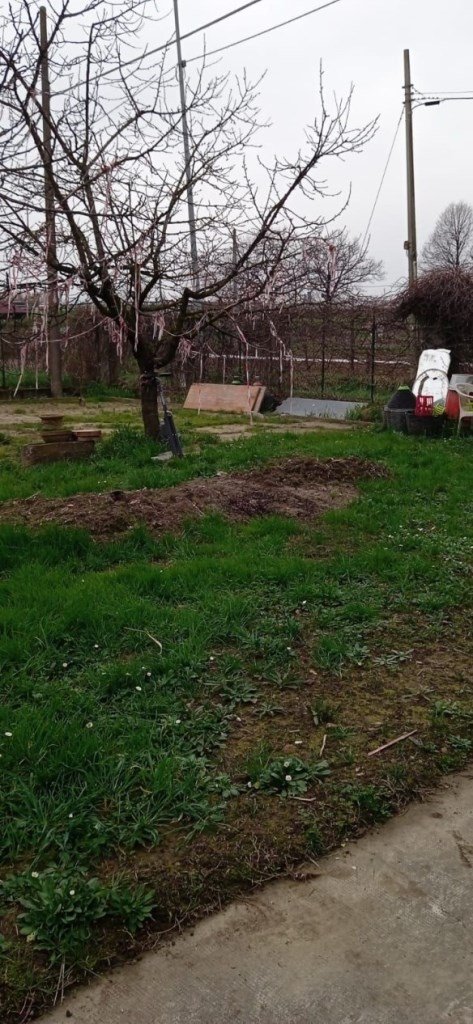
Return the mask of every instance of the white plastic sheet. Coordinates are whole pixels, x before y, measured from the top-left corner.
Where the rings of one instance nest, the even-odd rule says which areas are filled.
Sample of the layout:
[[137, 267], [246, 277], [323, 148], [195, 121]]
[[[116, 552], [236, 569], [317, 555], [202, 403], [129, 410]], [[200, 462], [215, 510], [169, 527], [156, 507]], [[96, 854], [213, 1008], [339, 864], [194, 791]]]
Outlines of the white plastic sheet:
[[415, 381], [412, 390], [415, 395], [421, 394], [433, 396], [435, 405], [440, 402], [445, 403], [449, 384], [447, 376], [450, 364], [450, 350], [440, 348], [436, 349], [427, 349], [423, 351], [420, 357]]

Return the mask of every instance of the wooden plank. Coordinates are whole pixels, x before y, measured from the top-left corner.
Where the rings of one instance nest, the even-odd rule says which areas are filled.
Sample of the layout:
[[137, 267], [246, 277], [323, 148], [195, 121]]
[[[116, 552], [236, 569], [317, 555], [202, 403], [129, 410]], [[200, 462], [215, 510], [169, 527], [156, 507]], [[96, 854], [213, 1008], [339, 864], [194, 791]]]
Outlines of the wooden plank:
[[95, 445], [95, 440], [77, 440], [79, 441], [55, 442], [50, 442], [27, 445], [22, 449], [22, 460], [25, 465], [30, 465], [40, 463], [45, 463], [63, 460], [87, 458], [94, 453]]
[[261, 385], [231, 385], [198, 383], [191, 386], [184, 402], [184, 409], [193, 409], [208, 412], [226, 412], [241, 413], [258, 412], [267, 389]]
[[256, 399], [252, 410], [254, 413], [258, 413], [262, 404], [266, 391], [266, 386], [260, 386], [259, 394]]

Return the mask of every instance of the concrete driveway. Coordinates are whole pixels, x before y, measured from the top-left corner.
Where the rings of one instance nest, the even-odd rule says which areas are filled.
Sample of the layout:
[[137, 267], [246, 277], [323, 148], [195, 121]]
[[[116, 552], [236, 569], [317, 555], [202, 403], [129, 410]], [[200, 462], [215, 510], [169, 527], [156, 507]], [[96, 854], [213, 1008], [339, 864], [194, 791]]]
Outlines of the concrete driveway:
[[307, 868], [317, 876], [305, 881], [279, 882], [211, 917], [174, 943], [78, 991], [43, 1019], [43, 1024], [57, 1024], [68, 1019], [78, 1024], [280, 1024], [473, 1024], [473, 774], [468, 773], [444, 786], [430, 801], [413, 807], [378, 831]]

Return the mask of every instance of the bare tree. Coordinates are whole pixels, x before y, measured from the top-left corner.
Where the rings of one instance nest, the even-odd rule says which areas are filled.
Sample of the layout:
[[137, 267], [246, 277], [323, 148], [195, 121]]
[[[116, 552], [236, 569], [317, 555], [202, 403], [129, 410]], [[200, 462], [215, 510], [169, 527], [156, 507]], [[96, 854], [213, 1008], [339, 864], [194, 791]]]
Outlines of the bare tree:
[[383, 278], [383, 263], [369, 257], [367, 245], [362, 243], [360, 237], [350, 237], [345, 227], [308, 240], [303, 247], [303, 272], [301, 280], [310, 298], [327, 302], [345, 300], [359, 294], [365, 284]]
[[439, 217], [433, 232], [422, 251], [422, 262], [425, 269], [430, 270], [440, 270], [461, 268], [468, 269], [473, 268], [473, 208], [465, 202], [450, 203]]
[[381, 279], [383, 275], [382, 263], [371, 258], [368, 253], [368, 246], [358, 237], [351, 237], [345, 228], [323, 231], [302, 242], [302, 251], [296, 264], [297, 285], [299, 292], [306, 300], [320, 304], [322, 321], [321, 326], [321, 375], [320, 384], [323, 395], [325, 387], [327, 342], [333, 327], [333, 307], [337, 304], [359, 296], [365, 284], [372, 281]]
[[[286, 240], [283, 253], [277, 255], [268, 242], [267, 253], [270, 265], [274, 268], [271, 279], [271, 298], [290, 304], [312, 302], [345, 302], [359, 297], [365, 284], [383, 279], [384, 274], [383, 263], [372, 258], [368, 253], [368, 245], [363, 243], [359, 237], [350, 237], [346, 228], [330, 229], [326, 221], [322, 220], [309, 226], [302, 236], [296, 233]], [[259, 281], [264, 276], [265, 268], [261, 265], [258, 269]], [[247, 275], [254, 275], [253, 268], [248, 268]], [[230, 267], [230, 260], [227, 255], [226, 267]]]
[[471, 365], [473, 358], [473, 271], [460, 268], [447, 270], [433, 270], [421, 276], [415, 284], [400, 294], [394, 307], [396, 313], [404, 320], [413, 315], [423, 332], [425, 342], [435, 345], [440, 343], [450, 349], [452, 356], [451, 368], [456, 371], [461, 363]]
[[[191, 153], [187, 167], [182, 156], [182, 120], [172, 55], [164, 48], [160, 62], [130, 46], [151, 18], [154, 7], [145, 0], [124, 0], [118, 8], [105, 0], [58, 0], [50, 18], [46, 48], [41, 46], [36, 7], [28, 0], [13, 0], [1, 26], [0, 59], [1, 122], [0, 141], [0, 222], [5, 262], [23, 267], [42, 264], [45, 279], [52, 269], [64, 304], [86, 296], [107, 320], [118, 347], [128, 347], [139, 367], [143, 423], [149, 437], [159, 435], [156, 370], [172, 360], [181, 342], [196, 337], [200, 329], [239, 302], [256, 300], [271, 280], [291, 243], [310, 233], [310, 225], [301, 214], [301, 199], [321, 200], [326, 193], [318, 178], [322, 159], [360, 151], [375, 132], [375, 121], [354, 130], [349, 127], [350, 96], [328, 111], [320, 85], [318, 116], [306, 134], [306, 149], [290, 161], [279, 156], [269, 168], [259, 163], [257, 174], [266, 184], [255, 185], [246, 155], [260, 125], [256, 88], [243, 77], [235, 83], [205, 67], [205, 60], [188, 82], [187, 117], [191, 127]], [[187, 169], [193, 182], [201, 283], [195, 287], [190, 269], [187, 215]], [[45, 143], [42, 128], [45, 116], [40, 91], [41, 69], [47, 52], [51, 79], [50, 150]], [[230, 267], [221, 259], [234, 228], [246, 239]], [[55, 213], [56, 246], [45, 223], [43, 196], [45, 178]], [[229, 288], [230, 282], [242, 280], [242, 288]]]

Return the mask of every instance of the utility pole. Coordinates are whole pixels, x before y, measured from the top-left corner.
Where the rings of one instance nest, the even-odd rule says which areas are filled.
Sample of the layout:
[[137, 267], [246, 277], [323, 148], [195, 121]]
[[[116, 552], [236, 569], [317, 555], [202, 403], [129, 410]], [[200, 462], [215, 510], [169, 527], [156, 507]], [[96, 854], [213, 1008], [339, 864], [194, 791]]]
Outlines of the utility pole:
[[[236, 227], [232, 229], [232, 263], [233, 271], [236, 271], [238, 260], [238, 240]], [[238, 378], [241, 383], [242, 380], [242, 342], [240, 334], [238, 334]], [[235, 272], [232, 284], [232, 291], [233, 301], [237, 302], [238, 298], [238, 280]]]
[[190, 157], [189, 134], [186, 105], [184, 70], [187, 63], [182, 58], [181, 41], [179, 19], [178, 0], [173, 0], [174, 12], [179, 81], [182, 117], [182, 123], [186, 178], [187, 182], [187, 196], [190, 240], [191, 258], [194, 289], [199, 290], [200, 285], [199, 278], [195, 215], [191, 161]]
[[405, 103], [406, 145], [407, 193], [408, 237], [406, 247], [408, 258], [408, 273], [409, 287], [417, 282], [417, 246], [416, 223], [414, 166], [413, 136], [412, 115], [412, 87], [410, 67], [410, 56], [409, 49], [404, 49], [404, 81]]
[[41, 82], [42, 88], [42, 109], [44, 160], [44, 187], [45, 209], [47, 278], [48, 310], [48, 359], [51, 395], [56, 398], [62, 397], [62, 376], [60, 338], [58, 327], [58, 276], [56, 268], [57, 253], [56, 246], [56, 234], [54, 192], [52, 180], [52, 145], [50, 119], [50, 92], [47, 23], [46, 9], [43, 5], [40, 9]]
[[233, 298], [235, 302], [238, 297], [238, 283], [236, 274], [236, 270], [238, 261], [238, 249], [237, 232], [235, 227], [232, 232], [232, 264], [235, 275], [233, 279]]
[[373, 312], [371, 331], [370, 362], [370, 400], [372, 404], [374, 402], [375, 384], [375, 360], [376, 354], [377, 332], [377, 323], [375, 310]]

